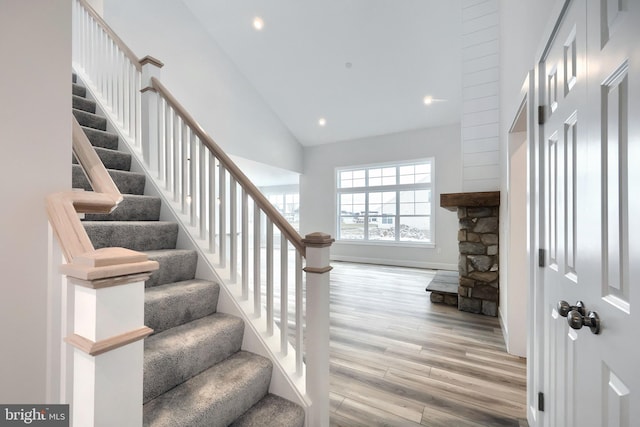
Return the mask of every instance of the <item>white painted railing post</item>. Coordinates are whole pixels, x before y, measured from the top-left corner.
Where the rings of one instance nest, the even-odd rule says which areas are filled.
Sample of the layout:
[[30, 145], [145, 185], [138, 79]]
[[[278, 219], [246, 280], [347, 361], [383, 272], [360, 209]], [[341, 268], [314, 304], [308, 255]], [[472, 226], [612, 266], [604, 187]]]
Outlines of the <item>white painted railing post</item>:
[[[131, 426], [141, 426], [143, 422], [142, 406], [143, 402], [143, 339], [154, 331], [144, 325], [144, 283], [150, 273], [145, 273], [94, 280], [86, 280], [73, 277], [74, 264], [65, 264], [61, 270], [68, 275], [69, 284], [74, 285], [75, 300], [74, 307], [74, 333], [64, 340], [74, 347], [73, 395], [72, 410], [74, 425], [92, 427]], [[86, 270], [86, 266], [80, 266], [80, 270]]]
[[309, 411], [307, 425], [317, 427], [329, 427], [329, 307], [330, 263], [330, 247], [335, 240], [328, 234], [317, 232], [306, 235], [303, 241], [306, 247], [306, 266], [304, 270], [306, 274], [306, 331], [307, 335], [306, 344], [306, 392], [312, 402]]
[[146, 56], [139, 61], [142, 68], [141, 95], [141, 122], [142, 127], [141, 132], [143, 160], [153, 175], [157, 177], [159, 172], [159, 134], [158, 119], [159, 97], [151, 82], [151, 77], [160, 78], [160, 70], [164, 64], [158, 60], [150, 56]]

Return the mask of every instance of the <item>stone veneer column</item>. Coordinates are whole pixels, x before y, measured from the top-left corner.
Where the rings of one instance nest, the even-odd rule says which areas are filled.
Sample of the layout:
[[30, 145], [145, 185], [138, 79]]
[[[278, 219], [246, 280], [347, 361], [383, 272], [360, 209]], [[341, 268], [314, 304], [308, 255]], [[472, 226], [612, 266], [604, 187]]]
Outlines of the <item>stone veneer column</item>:
[[440, 195], [440, 206], [458, 214], [459, 224], [458, 238], [459, 244], [459, 263], [458, 310], [493, 316], [497, 316], [497, 308], [499, 300], [499, 214], [500, 192], [496, 191], [486, 192], [453, 193]]
[[458, 240], [459, 244], [459, 269], [458, 306], [459, 310], [491, 316], [497, 316], [497, 307], [499, 299], [499, 245], [499, 207], [457, 207], [459, 222]]

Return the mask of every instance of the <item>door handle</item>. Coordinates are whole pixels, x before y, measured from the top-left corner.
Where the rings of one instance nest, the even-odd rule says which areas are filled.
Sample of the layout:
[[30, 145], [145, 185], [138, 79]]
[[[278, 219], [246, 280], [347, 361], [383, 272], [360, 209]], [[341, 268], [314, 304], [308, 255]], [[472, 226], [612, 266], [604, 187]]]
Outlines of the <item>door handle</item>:
[[579, 313], [583, 316], [586, 314], [584, 303], [581, 301], [577, 301], [575, 306], [572, 306], [564, 300], [560, 300], [557, 305], [557, 310], [559, 314], [563, 317], [567, 317], [569, 313], [573, 310], [577, 311]]
[[577, 310], [571, 310], [568, 314], [567, 319], [568, 323], [571, 328], [576, 330], [580, 329], [584, 326], [588, 326], [593, 334], [600, 334], [600, 319], [596, 311], [589, 311], [586, 316]]

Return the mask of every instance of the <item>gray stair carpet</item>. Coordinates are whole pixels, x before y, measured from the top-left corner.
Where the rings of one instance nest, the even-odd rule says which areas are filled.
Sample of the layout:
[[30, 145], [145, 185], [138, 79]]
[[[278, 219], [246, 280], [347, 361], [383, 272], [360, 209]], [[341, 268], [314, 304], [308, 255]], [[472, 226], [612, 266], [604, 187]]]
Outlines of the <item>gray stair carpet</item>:
[[[241, 350], [245, 323], [240, 318], [216, 312], [220, 288], [218, 284], [195, 278], [198, 259], [195, 251], [176, 247], [179, 230], [178, 224], [161, 220], [162, 202], [160, 198], [144, 194], [146, 179], [144, 174], [130, 172], [131, 156], [118, 150], [118, 136], [107, 131], [106, 119], [95, 114], [96, 103], [86, 98], [86, 89], [78, 83], [73, 75], [73, 113], [123, 196], [123, 200], [111, 214], [86, 214], [83, 223], [95, 248], [122, 247], [144, 252], [160, 266], [145, 283], [145, 324], [155, 331], [144, 343], [143, 408], [145, 426], [201, 427], [224, 426], [303, 427], [305, 411], [299, 406], [268, 392], [273, 365], [269, 359]], [[73, 158], [72, 177], [73, 187], [93, 191], [82, 169]]]
[[[127, 153], [116, 151], [112, 149], [107, 149], [99, 147], [94, 147], [95, 150], [106, 169], [112, 169], [124, 171], [129, 171], [131, 166], [131, 155]], [[78, 164], [77, 160], [74, 155], [72, 162], [74, 164]]]

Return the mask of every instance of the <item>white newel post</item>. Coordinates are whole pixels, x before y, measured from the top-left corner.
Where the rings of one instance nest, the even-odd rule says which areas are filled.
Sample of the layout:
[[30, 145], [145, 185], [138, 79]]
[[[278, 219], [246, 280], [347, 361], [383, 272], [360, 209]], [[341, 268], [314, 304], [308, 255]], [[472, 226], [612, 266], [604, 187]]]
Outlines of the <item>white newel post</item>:
[[154, 331], [144, 325], [144, 282], [149, 276], [149, 272], [130, 276], [122, 276], [91, 281], [78, 279], [68, 275], [69, 283], [74, 285], [75, 298], [74, 309], [74, 333], [64, 340], [74, 347], [73, 400], [71, 407], [73, 425], [85, 427], [140, 427], [143, 421], [142, 407], [143, 401], [143, 339]]
[[159, 168], [158, 133], [158, 95], [156, 91], [152, 86], [151, 81], [151, 77], [160, 78], [160, 70], [164, 64], [158, 60], [150, 56], [146, 56], [139, 61], [142, 67], [141, 96], [141, 121], [142, 129], [141, 142], [143, 158], [145, 163], [154, 176], [158, 176]]
[[329, 329], [330, 325], [329, 314], [330, 267], [330, 248], [334, 240], [330, 235], [318, 232], [306, 235], [303, 241], [306, 247], [306, 296], [306, 392], [312, 402], [309, 412], [307, 425], [315, 427], [324, 427], [329, 426]]

